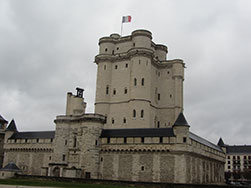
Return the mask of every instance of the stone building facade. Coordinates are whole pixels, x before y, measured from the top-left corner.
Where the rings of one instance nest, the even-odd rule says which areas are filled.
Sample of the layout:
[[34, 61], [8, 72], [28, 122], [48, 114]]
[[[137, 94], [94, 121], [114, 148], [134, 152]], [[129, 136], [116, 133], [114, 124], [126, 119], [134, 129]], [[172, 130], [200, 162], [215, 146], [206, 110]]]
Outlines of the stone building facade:
[[97, 76], [95, 110], [94, 114], [85, 113], [86, 104], [83, 97], [83, 89], [77, 87], [77, 94], [67, 93], [66, 115], [57, 116], [55, 120], [56, 130], [52, 132], [18, 132], [16, 126], [9, 125], [5, 133], [4, 156], [4, 165], [13, 162], [28, 174], [37, 174], [51, 176], [87, 178], [119, 180], [157, 182], [192, 183], [222, 183], [224, 179], [224, 170], [225, 154], [221, 147], [214, 144], [189, 131], [190, 126], [187, 122], [183, 113], [183, 97], [184, 63], [182, 59], [167, 60], [167, 46], [153, 43], [151, 32], [144, 30], [135, 30], [131, 35], [123, 37], [117, 34], [112, 34], [108, 37], [104, 37], [99, 40], [99, 54], [94, 58], [98, 68]]

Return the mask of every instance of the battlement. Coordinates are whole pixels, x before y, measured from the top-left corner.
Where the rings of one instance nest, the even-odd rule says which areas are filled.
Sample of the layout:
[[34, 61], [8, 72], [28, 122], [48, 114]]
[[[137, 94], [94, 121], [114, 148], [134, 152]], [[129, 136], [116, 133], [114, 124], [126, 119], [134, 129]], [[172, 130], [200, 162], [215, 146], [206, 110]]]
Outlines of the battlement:
[[99, 54], [95, 57], [95, 61], [97, 64], [100, 60], [104, 60], [100, 57], [112, 58], [118, 59], [114, 57], [117, 56], [124, 56], [128, 57], [132, 55], [131, 51], [137, 51], [137, 56], [140, 52], [145, 53], [147, 53], [144, 51], [150, 51], [150, 54], [148, 53], [151, 57], [155, 57], [161, 61], [166, 60], [166, 57], [168, 50], [166, 46], [161, 44], [155, 44], [152, 40], [152, 34], [150, 31], [144, 30], [136, 30], [131, 33], [131, 35], [122, 37], [118, 34], [115, 33], [110, 35], [109, 37], [103, 37], [99, 39], [99, 47], [100, 45]]
[[105, 123], [106, 119], [105, 116], [98, 114], [82, 114], [84, 115], [72, 116], [73, 115], [65, 116], [64, 115], [58, 116], [56, 118], [55, 123], [62, 122], [70, 122], [91, 121]]

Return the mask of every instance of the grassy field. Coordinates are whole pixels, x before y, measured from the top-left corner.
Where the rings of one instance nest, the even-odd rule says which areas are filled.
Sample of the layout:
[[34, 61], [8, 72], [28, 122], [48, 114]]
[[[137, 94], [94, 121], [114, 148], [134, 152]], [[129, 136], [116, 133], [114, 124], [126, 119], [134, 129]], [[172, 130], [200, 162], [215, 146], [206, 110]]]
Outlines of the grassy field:
[[60, 182], [48, 180], [41, 180], [23, 179], [8, 179], [4, 180], [0, 180], [0, 184], [11, 185], [17, 185], [36, 186], [54, 187], [73, 188], [130, 188], [131, 186], [130, 187], [126, 186], [121, 186], [105, 184], [89, 184], [70, 182]]

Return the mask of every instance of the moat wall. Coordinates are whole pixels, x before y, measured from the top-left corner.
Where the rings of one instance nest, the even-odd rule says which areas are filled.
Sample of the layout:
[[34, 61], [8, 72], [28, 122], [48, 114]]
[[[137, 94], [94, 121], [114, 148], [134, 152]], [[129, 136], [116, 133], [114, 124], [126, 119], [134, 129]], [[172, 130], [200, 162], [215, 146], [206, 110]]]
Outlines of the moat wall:
[[[56, 177], [42, 176], [38, 176], [26, 175], [16, 174], [15, 178], [26, 179], [33, 179], [48, 180], [66, 182], [75, 182], [93, 184], [103, 184], [116, 185], [120, 185], [134, 187], [145, 187], [152, 188], [150, 187], [159, 188], [233, 188], [237, 186], [228, 185], [224, 185], [202, 184], [183, 184], [167, 183], [163, 183], [143, 182], [124, 181], [110, 180], [106, 180], [92, 179], [72, 178]], [[242, 186], [242, 188], [251, 188], [248, 186]]]

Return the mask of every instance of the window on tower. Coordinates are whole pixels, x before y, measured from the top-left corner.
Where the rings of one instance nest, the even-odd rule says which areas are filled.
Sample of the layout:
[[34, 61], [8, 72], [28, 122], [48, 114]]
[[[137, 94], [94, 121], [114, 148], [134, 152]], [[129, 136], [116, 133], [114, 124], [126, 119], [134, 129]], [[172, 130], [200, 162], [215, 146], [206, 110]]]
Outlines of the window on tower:
[[133, 116], [135, 119], [136, 115], [136, 110], [134, 108], [133, 112]]
[[116, 89], [113, 89], [113, 95], [116, 95]]
[[137, 80], [138, 79], [134, 78], [134, 86], [138, 85], [137, 84]]
[[144, 116], [144, 110], [141, 110], [141, 118], [145, 117]]
[[144, 78], [142, 78], [141, 83], [142, 86], [144, 86]]
[[127, 88], [124, 88], [124, 94], [127, 94]]
[[77, 145], [77, 140], [76, 136], [74, 136], [73, 145], [73, 147], [76, 147]]
[[107, 84], [106, 89], [106, 95], [110, 94], [109, 93], [109, 86]]

